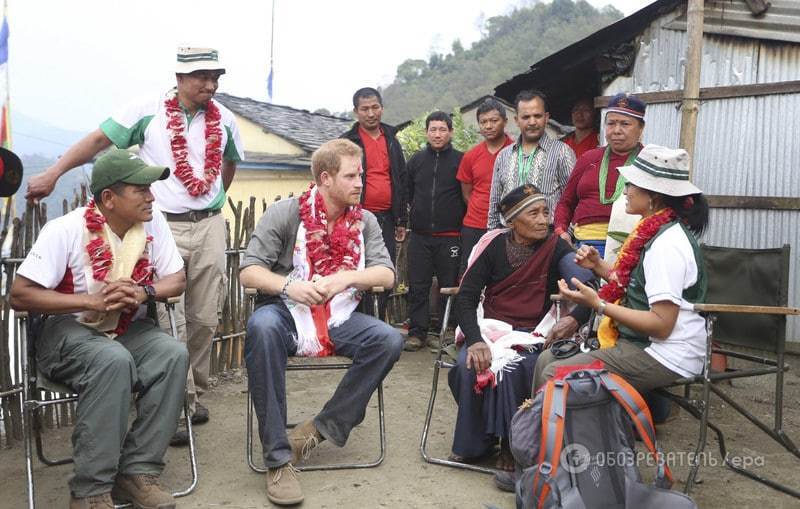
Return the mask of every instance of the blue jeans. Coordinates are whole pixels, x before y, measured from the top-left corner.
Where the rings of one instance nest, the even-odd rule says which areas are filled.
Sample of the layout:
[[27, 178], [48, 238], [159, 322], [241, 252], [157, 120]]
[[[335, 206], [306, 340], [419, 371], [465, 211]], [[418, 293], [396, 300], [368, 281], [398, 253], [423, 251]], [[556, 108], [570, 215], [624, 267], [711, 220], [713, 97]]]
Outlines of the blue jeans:
[[[362, 313], [354, 312], [349, 319], [337, 327], [330, 329], [329, 333], [337, 354], [350, 358], [354, 361], [342, 379], [332, 397], [314, 419], [315, 426], [323, 437], [339, 447], [345, 444], [352, 428], [362, 422], [371, 396], [399, 358], [403, 343], [400, 333], [385, 323]], [[245, 358], [248, 371], [248, 384], [258, 421], [259, 435], [262, 443], [264, 463], [270, 469], [291, 461], [291, 448], [286, 435], [286, 406], [285, 373], [288, 356], [296, 354], [296, 329], [290, 313], [284, 303], [265, 305], [255, 310], [248, 322], [245, 346]]]

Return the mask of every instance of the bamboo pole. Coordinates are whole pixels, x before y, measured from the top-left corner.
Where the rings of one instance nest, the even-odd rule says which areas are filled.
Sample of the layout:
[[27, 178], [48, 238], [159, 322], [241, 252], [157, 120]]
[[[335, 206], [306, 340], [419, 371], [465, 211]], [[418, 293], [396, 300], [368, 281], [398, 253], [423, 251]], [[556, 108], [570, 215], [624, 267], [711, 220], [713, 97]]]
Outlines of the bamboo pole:
[[[681, 108], [681, 125], [679, 145], [689, 153], [690, 159], [694, 162], [697, 120], [700, 104], [699, 98], [703, 42], [704, 0], [688, 0], [687, 17], [687, 34], [688, 38], [687, 47], [684, 92]], [[690, 177], [691, 179], [694, 165], [690, 165]]]

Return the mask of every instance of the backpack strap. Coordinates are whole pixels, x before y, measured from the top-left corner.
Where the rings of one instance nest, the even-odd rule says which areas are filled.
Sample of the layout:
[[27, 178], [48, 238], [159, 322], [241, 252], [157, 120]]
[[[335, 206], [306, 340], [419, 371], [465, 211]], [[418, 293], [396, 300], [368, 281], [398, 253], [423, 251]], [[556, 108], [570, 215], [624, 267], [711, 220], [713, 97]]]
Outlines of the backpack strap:
[[601, 371], [598, 375], [602, 383], [626, 411], [630, 417], [649, 452], [655, 456], [659, 466], [659, 477], [663, 473], [672, 483], [673, 479], [670, 470], [663, 460], [663, 456], [656, 446], [656, 436], [651, 414], [646, 403], [640, 394], [630, 384], [617, 374]]
[[566, 411], [566, 404], [569, 385], [560, 380], [549, 380], [544, 389], [541, 429], [542, 431], [537, 470], [534, 476], [533, 485], [533, 493], [538, 494], [536, 507], [542, 509], [550, 493], [550, 486], [551, 474], [557, 471], [561, 452], [563, 445], [564, 422]]

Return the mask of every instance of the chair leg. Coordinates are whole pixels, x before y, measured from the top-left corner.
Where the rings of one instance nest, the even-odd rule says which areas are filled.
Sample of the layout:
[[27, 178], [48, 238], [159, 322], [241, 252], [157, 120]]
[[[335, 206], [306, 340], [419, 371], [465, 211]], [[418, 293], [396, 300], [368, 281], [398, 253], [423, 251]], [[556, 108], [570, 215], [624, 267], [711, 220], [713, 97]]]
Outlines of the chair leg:
[[247, 396], [246, 435], [246, 461], [251, 470], [257, 473], [263, 473], [267, 472], [267, 468], [258, 465], [254, 462], [253, 457], [253, 405], [251, 395], [248, 389]]
[[27, 505], [28, 509], [35, 509], [35, 491], [33, 471], [33, 445], [32, 413], [26, 403], [28, 399], [28, 382], [26, 378], [23, 382], [25, 389], [25, 394], [20, 399], [20, 406], [22, 418], [24, 439], [26, 468], [27, 492]]
[[191, 481], [188, 487], [182, 490], [171, 493], [175, 497], [182, 497], [191, 494], [198, 484], [198, 476], [196, 454], [196, 445], [189, 410], [189, 402], [188, 393], [186, 393], [184, 401], [184, 412], [187, 432], [189, 439], [189, 459], [191, 475]]
[[440, 335], [440, 345], [436, 360], [434, 362], [434, 369], [430, 396], [420, 442], [420, 452], [424, 460], [429, 463], [490, 474], [495, 474], [497, 471], [491, 468], [454, 461], [435, 457], [428, 453], [427, 448], [427, 442], [438, 389], [440, 369], [444, 367], [451, 368], [453, 366], [442, 359], [443, 353], [443, 344], [452, 304], [452, 295], [448, 295], [446, 302]]
[[[353, 463], [327, 464], [302, 466], [294, 465], [300, 471], [335, 470], [354, 469], [373, 468], [379, 466], [385, 460], [386, 452], [385, 411], [383, 389], [382, 383], [377, 387], [378, 407], [379, 433], [379, 445], [380, 449], [378, 457], [373, 461], [365, 463]], [[247, 463], [250, 469], [257, 473], [267, 473], [267, 468], [254, 462], [253, 451], [254, 446], [253, 433], [253, 406], [251, 396], [248, 390], [247, 399], [247, 403], [245, 453]]]
[[494, 474], [498, 471], [491, 468], [435, 457], [428, 453], [427, 448], [427, 442], [438, 388], [439, 372], [441, 367], [447, 367], [448, 364], [440, 360], [436, 360], [434, 366], [434, 370], [432, 388], [424, 425], [420, 442], [420, 451], [423, 458], [428, 463], [446, 466], [461, 469], [475, 471], [488, 474]]
[[695, 452], [685, 486], [685, 493], [689, 495], [696, 480], [700, 465], [700, 459], [701, 455], [705, 449], [707, 441], [708, 420], [710, 405], [709, 399], [710, 395], [710, 384], [709, 375], [706, 373], [701, 391], [702, 391], [700, 415], [700, 427], [697, 446]]

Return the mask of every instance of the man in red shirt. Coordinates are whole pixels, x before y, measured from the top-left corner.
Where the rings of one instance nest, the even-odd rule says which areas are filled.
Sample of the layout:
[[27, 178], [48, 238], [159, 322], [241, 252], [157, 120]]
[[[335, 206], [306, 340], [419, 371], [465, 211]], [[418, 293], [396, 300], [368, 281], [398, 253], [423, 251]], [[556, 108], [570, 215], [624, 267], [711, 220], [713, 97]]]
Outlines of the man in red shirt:
[[571, 118], [575, 131], [564, 137], [562, 141], [572, 148], [576, 155], [576, 159], [580, 159], [581, 155], [587, 151], [593, 149], [599, 145], [599, 132], [595, 125], [595, 112], [592, 99], [588, 98], [584, 98], [578, 100], [574, 105], [571, 112]]
[[468, 258], [475, 244], [486, 231], [490, 194], [495, 160], [501, 149], [514, 142], [505, 132], [507, 117], [505, 107], [496, 99], [488, 98], [477, 108], [477, 119], [484, 141], [465, 153], [458, 169], [457, 179], [461, 184], [462, 195], [467, 207], [461, 230], [461, 262], [460, 273], [463, 273], [466, 268]]
[[[405, 241], [407, 218], [406, 176], [406, 166], [402, 148], [396, 137], [397, 130], [393, 127], [381, 122], [383, 108], [381, 94], [374, 88], [366, 87], [356, 91], [353, 97], [354, 114], [357, 120], [351, 129], [341, 136], [362, 148], [364, 154], [362, 161], [363, 172], [362, 177], [363, 190], [361, 201], [363, 208], [373, 213], [377, 219], [382, 231], [382, 235], [393, 264], [396, 256], [396, 242]], [[379, 304], [381, 317], [385, 317], [386, 298], [382, 295]], [[364, 301], [364, 312], [372, 315], [370, 299]]]

